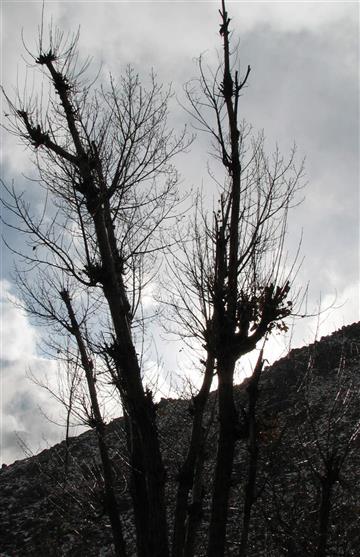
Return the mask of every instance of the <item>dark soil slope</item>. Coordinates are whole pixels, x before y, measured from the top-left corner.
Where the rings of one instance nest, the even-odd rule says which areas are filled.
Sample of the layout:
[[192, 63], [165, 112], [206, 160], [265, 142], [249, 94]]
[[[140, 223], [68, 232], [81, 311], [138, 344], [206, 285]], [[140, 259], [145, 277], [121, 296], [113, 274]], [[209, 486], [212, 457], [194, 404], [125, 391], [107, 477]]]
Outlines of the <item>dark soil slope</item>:
[[[309, 557], [315, 555], [320, 533], [320, 520], [323, 489], [330, 466], [338, 466], [340, 472], [331, 489], [331, 506], [326, 555], [334, 557], [356, 556], [360, 546], [359, 439], [356, 433], [360, 417], [359, 386], [360, 323], [344, 328], [305, 348], [293, 350], [287, 356], [263, 372], [257, 416], [260, 451], [256, 498], [251, 526], [249, 553], [250, 557], [272, 556]], [[89, 431], [71, 440], [68, 470], [65, 474], [65, 442], [37, 455], [3, 467], [0, 472], [0, 557], [112, 556], [111, 532], [101, 496], [102, 477], [95, 433]], [[188, 400], [162, 400], [158, 405], [159, 427], [168, 473], [168, 500], [170, 525], [176, 485], [176, 476], [185, 453], [191, 422]], [[132, 512], [128, 489], [128, 470], [122, 421], [118, 419], [108, 425], [108, 438], [117, 473], [117, 493], [129, 547], [129, 557], [135, 556]], [[243, 514], [243, 493], [248, 471], [249, 451], [246, 439], [238, 444], [233, 476], [233, 490], [230, 504], [227, 555], [237, 555]], [[205, 422], [210, 423], [205, 468], [202, 525], [199, 535], [197, 556], [205, 555], [206, 539], [216, 438], [216, 393], [212, 393]], [[247, 403], [246, 381], [236, 389], [238, 407]]]

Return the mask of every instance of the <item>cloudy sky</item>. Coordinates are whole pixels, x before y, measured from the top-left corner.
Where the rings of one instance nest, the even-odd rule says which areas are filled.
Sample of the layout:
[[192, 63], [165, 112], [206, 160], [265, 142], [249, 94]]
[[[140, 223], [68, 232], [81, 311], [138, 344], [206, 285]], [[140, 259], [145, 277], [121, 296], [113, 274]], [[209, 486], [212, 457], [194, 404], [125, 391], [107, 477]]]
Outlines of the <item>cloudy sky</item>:
[[[316, 309], [320, 297], [323, 307], [335, 306], [320, 316], [318, 335], [324, 334], [359, 319], [359, 147], [358, 66], [359, 7], [357, 2], [235, 2], [228, 2], [232, 28], [240, 40], [240, 63], [253, 67], [247, 88], [241, 100], [241, 115], [257, 129], [264, 129], [269, 149], [277, 143], [285, 153], [296, 140], [299, 156], [306, 156], [306, 178], [305, 201], [290, 216], [290, 246], [303, 233], [302, 252], [305, 258], [299, 277], [299, 282], [310, 283], [309, 308]], [[171, 84], [181, 102], [183, 84], [196, 75], [195, 58], [203, 52], [210, 63], [216, 60], [216, 48], [220, 48], [218, 2], [196, 1], [132, 1], [130, 2], [50, 1], [45, 4], [45, 21], [52, 20], [67, 32], [81, 27], [80, 48], [83, 55], [92, 57], [94, 67], [119, 76], [127, 64], [132, 64], [144, 77], [154, 68], [160, 81]], [[16, 292], [10, 275], [12, 255], [2, 245], [1, 252], [1, 408], [0, 418], [2, 454], [0, 460], [8, 463], [25, 455], [20, 445], [24, 443], [34, 452], [58, 441], [63, 435], [63, 430], [45, 418], [44, 413], [56, 421], [54, 405], [45, 392], [25, 378], [29, 367], [42, 377], [56, 375], [56, 364], [38, 354], [37, 347], [41, 334], [16, 305]], [[41, 2], [2, 1], [1, 8], [1, 83], [10, 94], [17, 83], [23, 84], [25, 72], [23, 39], [30, 49], [35, 41], [41, 17]], [[30, 172], [28, 152], [16, 139], [2, 131], [1, 172], [3, 180], [26, 188], [31, 198], [31, 191], [23, 176]], [[188, 155], [179, 157], [178, 164], [184, 187], [197, 186], [207, 181], [207, 139], [199, 136]], [[296, 322], [292, 345], [297, 346], [313, 340], [319, 321], [315, 318]], [[187, 118], [175, 99], [172, 106], [172, 122], [179, 127]], [[285, 342], [278, 338], [271, 344], [270, 359], [285, 353]], [[163, 345], [165, 367], [179, 364], [173, 354], [167, 356]], [[19, 245], [20, 239], [13, 234], [13, 245]]]

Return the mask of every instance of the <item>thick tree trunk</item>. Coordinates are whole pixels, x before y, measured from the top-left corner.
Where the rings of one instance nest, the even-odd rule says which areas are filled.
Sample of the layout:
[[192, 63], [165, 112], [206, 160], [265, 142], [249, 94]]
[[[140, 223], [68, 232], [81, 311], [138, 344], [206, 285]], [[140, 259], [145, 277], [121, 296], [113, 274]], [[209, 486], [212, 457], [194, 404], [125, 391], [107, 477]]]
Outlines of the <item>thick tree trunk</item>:
[[319, 514], [319, 536], [317, 548], [315, 552], [315, 557], [326, 557], [326, 549], [328, 538], [328, 533], [329, 521], [331, 509], [331, 498], [333, 487], [335, 480], [331, 476], [331, 472], [330, 474], [322, 478], [321, 485], [321, 500]]
[[[202, 467], [201, 463], [204, 439], [203, 438], [203, 417], [212, 382], [214, 370], [214, 356], [208, 355], [206, 363], [205, 372], [202, 386], [199, 392], [193, 399], [193, 419], [191, 437], [188, 452], [185, 460], [178, 475], [178, 487], [175, 512], [173, 541], [172, 550], [172, 557], [183, 557], [186, 537], [191, 529], [191, 536], [194, 537], [196, 528], [195, 525], [198, 521], [193, 512], [197, 504], [193, 499], [193, 505], [189, 510], [189, 494], [192, 488], [197, 489], [198, 483], [201, 483]], [[187, 557], [191, 557], [190, 544], [186, 553]], [[197, 471], [197, 481], [194, 486], [195, 475]]]
[[248, 398], [248, 412], [247, 416], [248, 424], [248, 433], [249, 437], [248, 442], [249, 457], [247, 481], [246, 480], [243, 514], [243, 526], [240, 541], [239, 557], [246, 557], [247, 553], [252, 509], [256, 496], [256, 482], [259, 450], [256, 411], [257, 402], [259, 391], [258, 387], [263, 365], [263, 350], [261, 350], [256, 366], [247, 388]]
[[[66, 77], [54, 67], [52, 56], [42, 56], [36, 62], [46, 66], [50, 74], [64, 110], [68, 128], [73, 141], [76, 155], [71, 154], [58, 147], [45, 135], [43, 142], [51, 150], [74, 166], [81, 180], [77, 190], [85, 197], [88, 213], [92, 217], [95, 229], [95, 238], [101, 261], [94, 283], [101, 283], [108, 305], [115, 333], [112, 355], [116, 365], [118, 378], [117, 385], [128, 420], [128, 446], [130, 450], [130, 459], [133, 469], [133, 493], [137, 495], [134, 504], [135, 521], [138, 528], [137, 535], [143, 540], [140, 544], [143, 557], [168, 557], [169, 553], [165, 499], [165, 473], [161, 456], [153, 401], [149, 393], [145, 393], [142, 382], [140, 368], [131, 333], [131, 320], [128, 301], [122, 275], [122, 260], [113, 231], [108, 199], [108, 190], [102, 171], [101, 162], [93, 156], [78, 130], [77, 111], [72, 104]], [[25, 113], [23, 113], [24, 121], [30, 136], [36, 134]], [[147, 509], [147, 518], [143, 509]]]
[[[134, 503], [134, 511], [135, 515], [139, 514], [135, 521], [138, 526], [142, 531], [137, 534], [145, 541], [140, 543], [144, 550], [144, 557], [165, 557], [169, 555], [165, 499], [165, 472], [162, 461], [156, 423], [156, 415], [151, 393], [144, 391], [139, 364], [131, 335], [130, 320], [128, 315], [129, 307], [124, 286], [117, 270], [109, 240], [104, 213], [99, 209], [94, 215], [94, 221], [103, 267], [103, 290], [108, 303], [115, 331], [115, 339], [111, 354], [116, 364], [118, 375], [117, 387], [120, 393], [129, 422], [128, 434], [132, 435], [128, 442], [128, 447], [134, 454], [130, 453], [130, 461], [134, 470], [132, 478], [133, 494], [138, 494]], [[139, 469], [141, 474], [145, 474], [145, 485], [146, 493], [144, 493], [144, 481], [139, 474]], [[148, 508], [148, 517], [145, 517], [144, 506]], [[147, 530], [147, 542], [144, 534]]]
[[166, 474], [163, 465], [160, 450], [156, 423], [155, 408], [150, 394], [144, 398], [143, 408], [141, 408], [134, 414], [138, 433], [141, 437], [141, 447], [145, 473], [148, 501], [149, 516], [148, 517], [148, 557], [167, 557], [169, 552], [165, 500], [165, 486]]
[[218, 388], [219, 406], [219, 417], [220, 423], [214, 486], [212, 502], [212, 511], [210, 525], [208, 551], [208, 557], [224, 557], [226, 538], [226, 529], [228, 513], [228, 506], [231, 484], [231, 480], [236, 440], [238, 436], [238, 418], [233, 396], [233, 376], [235, 364], [235, 360], [230, 360], [223, 364], [218, 361], [218, 376], [219, 384]]
[[149, 509], [146, 484], [146, 475], [143, 466], [142, 452], [140, 442], [137, 434], [131, 424], [129, 419], [125, 411], [126, 436], [131, 470], [130, 475], [130, 492], [133, 504], [134, 520], [136, 535], [136, 539], [137, 553], [138, 557], [147, 557], [149, 542], [148, 538], [149, 528]]

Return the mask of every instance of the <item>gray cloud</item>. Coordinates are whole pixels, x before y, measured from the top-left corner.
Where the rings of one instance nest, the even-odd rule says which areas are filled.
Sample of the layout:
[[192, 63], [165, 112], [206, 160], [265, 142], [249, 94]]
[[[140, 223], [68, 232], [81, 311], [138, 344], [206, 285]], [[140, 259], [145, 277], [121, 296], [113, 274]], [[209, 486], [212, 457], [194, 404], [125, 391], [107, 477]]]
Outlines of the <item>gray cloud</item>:
[[[320, 294], [325, 305], [330, 304], [336, 292], [339, 308], [320, 317], [320, 334], [324, 334], [343, 324], [359, 319], [358, 283], [359, 279], [359, 162], [358, 47], [359, 41], [358, 6], [351, 3], [270, 3], [229, 3], [234, 30], [240, 31], [240, 61], [243, 69], [249, 63], [252, 68], [248, 86], [241, 100], [242, 115], [258, 129], [264, 128], [269, 150], [277, 143], [285, 154], [296, 139], [300, 158], [306, 154], [306, 177], [305, 202], [292, 212], [289, 225], [290, 245], [294, 249], [302, 228], [305, 260], [299, 276], [299, 282], [310, 282], [309, 309], [315, 307]], [[210, 62], [216, 60], [215, 47], [220, 47], [217, 5], [211, 2], [81, 3], [54, 2], [46, 5], [47, 14], [53, 13], [55, 21], [69, 31], [81, 24], [80, 46], [84, 56], [93, 56], [96, 69], [102, 61], [104, 80], [109, 69], [116, 77], [129, 62], [145, 75], [153, 68], [166, 83], [171, 81], [178, 96], [182, 98], [182, 84], [197, 74], [193, 58], [204, 52]], [[35, 446], [43, 431], [53, 441], [59, 430], [48, 424], [37, 410], [39, 401], [51, 408], [49, 400], [25, 379], [25, 371], [30, 361], [41, 369], [51, 364], [36, 356], [36, 333], [22, 315], [6, 307], [2, 314], [4, 329], [3, 403], [4, 444], [9, 459], [16, 457], [16, 439], [12, 432], [21, 428]], [[23, 78], [21, 27], [28, 44], [32, 44], [40, 19], [41, 3], [8, 3], [2, 7], [4, 15], [2, 58], [2, 81], [8, 90]], [[29, 173], [28, 151], [3, 133], [4, 155], [1, 175], [8, 184], [14, 178], [20, 188], [25, 187], [30, 200], [38, 204], [42, 196], [20, 175]], [[206, 166], [209, 159], [207, 137], [199, 136], [190, 153], [179, 157], [178, 164], [185, 187], [209, 184]], [[316, 318], [298, 324], [294, 345], [313, 340], [318, 324]], [[173, 368], [181, 366], [179, 348], [160, 340], [159, 353], [165, 353], [164, 361]], [[188, 118], [174, 100], [171, 123], [181, 126]], [[11, 256], [2, 250], [2, 275], [8, 279]], [[286, 348], [279, 337], [273, 341], [271, 351], [274, 357]], [[12, 233], [14, 245], [20, 247], [22, 240]]]
[[[270, 26], [255, 27], [243, 36], [242, 43], [243, 60], [252, 64], [253, 69], [249, 86], [242, 100], [243, 114], [258, 127], [263, 127], [270, 144], [277, 140], [283, 150], [295, 139], [301, 155], [306, 155], [306, 176], [308, 184], [304, 192], [305, 202], [291, 214], [291, 229], [304, 229], [303, 252], [306, 257], [302, 274], [310, 280], [314, 297], [320, 292], [340, 291], [358, 280], [359, 173], [358, 152], [359, 145], [358, 70], [357, 44], [358, 40], [358, 25], [353, 21], [346, 19], [315, 29], [292, 32], [276, 31]], [[356, 318], [356, 304], [352, 315]]]

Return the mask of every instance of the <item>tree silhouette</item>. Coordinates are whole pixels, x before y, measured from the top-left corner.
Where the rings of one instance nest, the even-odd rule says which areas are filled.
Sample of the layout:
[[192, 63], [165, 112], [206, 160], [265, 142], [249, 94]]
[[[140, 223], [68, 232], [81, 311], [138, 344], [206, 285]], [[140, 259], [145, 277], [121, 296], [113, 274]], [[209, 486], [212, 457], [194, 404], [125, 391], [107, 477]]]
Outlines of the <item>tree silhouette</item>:
[[2, 202], [20, 221], [19, 227], [32, 249], [22, 254], [24, 265], [16, 274], [28, 311], [65, 338], [71, 338], [86, 381], [90, 406], [88, 420], [97, 432], [105, 482], [105, 494], [117, 555], [127, 555], [112, 483], [112, 466], [106, 439], [104, 419], [98, 399], [100, 382], [111, 384], [119, 395], [124, 414], [138, 557], [166, 557], [170, 552], [165, 484], [166, 474], [158, 435], [155, 399], [145, 380], [136, 334], [138, 324], [143, 326], [142, 297], [145, 286], [159, 277], [157, 258], [166, 253], [171, 263], [172, 287], [164, 288], [163, 303], [170, 309], [169, 318], [180, 330], [180, 334], [201, 342], [204, 372], [202, 387], [192, 399], [192, 430], [186, 456], [179, 470], [172, 545], [172, 557], [195, 555], [196, 535], [201, 520], [202, 484], [206, 440], [204, 416], [214, 376], [217, 380], [219, 427], [207, 557], [221, 557], [225, 553], [229, 500], [236, 442], [248, 440], [250, 465], [245, 494], [241, 556], [245, 556], [257, 473], [256, 405], [258, 383], [262, 365], [262, 354], [249, 387], [249, 404], [238, 411], [234, 399], [234, 379], [237, 362], [275, 329], [286, 330], [285, 320], [293, 312], [296, 295], [290, 292], [295, 263], [288, 264], [284, 251], [288, 211], [301, 184], [302, 166], [295, 166], [295, 148], [286, 161], [277, 150], [271, 157], [266, 156], [263, 134], [253, 137], [249, 126], [240, 120], [240, 99], [250, 75], [249, 65], [243, 75], [233, 67], [228, 13], [222, 0], [220, 35], [224, 54], [218, 70], [208, 74], [200, 58], [198, 90], [190, 83], [186, 89], [188, 109], [200, 127], [212, 136], [215, 160], [223, 166], [217, 209], [209, 214], [198, 196], [188, 238], [180, 227], [180, 238], [172, 234], [179, 210], [178, 176], [172, 159], [190, 144], [182, 131], [178, 136], [167, 127], [167, 105], [171, 93], [158, 85], [153, 75], [149, 88], [143, 87], [138, 76], [129, 67], [118, 86], [111, 77], [108, 89], [86, 81], [86, 65], [78, 66], [77, 35], [66, 41], [59, 30], [51, 31], [47, 48], [41, 35], [38, 51], [31, 59], [49, 81], [50, 95], [47, 107], [36, 97], [8, 99], [11, 117], [8, 129], [22, 139], [34, 155], [39, 181], [47, 195], [42, 214], [38, 216], [16, 189], [5, 186], [8, 198]]

